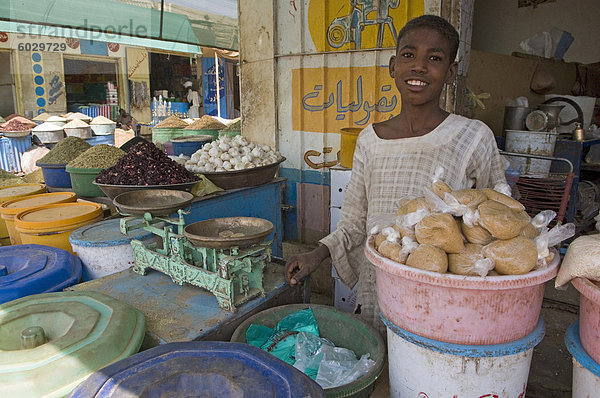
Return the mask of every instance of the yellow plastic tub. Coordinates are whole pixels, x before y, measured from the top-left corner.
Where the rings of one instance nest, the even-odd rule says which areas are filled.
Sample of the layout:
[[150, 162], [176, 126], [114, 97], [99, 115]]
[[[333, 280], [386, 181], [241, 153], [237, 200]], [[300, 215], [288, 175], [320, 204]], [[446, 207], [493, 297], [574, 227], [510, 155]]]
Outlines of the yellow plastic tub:
[[15, 230], [14, 221], [15, 215], [23, 211], [47, 205], [54, 204], [74, 202], [77, 200], [76, 194], [72, 192], [55, 192], [28, 196], [16, 199], [10, 200], [0, 204], [0, 214], [2, 219], [5, 223], [10, 238], [10, 242], [12, 245], [21, 244], [20, 234]]
[[359, 134], [362, 130], [361, 128], [343, 128], [340, 130], [341, 134], [340, 159], [340, 165], [347, 168], [352, 168], [353, 156], [356, 144], [357, 138]]
[[[28, 184], [22, 184], [12, 185], [0, 188], [0, 203], [30, 195], [40, 194], [46, 192], [46, 188], [44, 184], [36, 183], [30, 183]], [[0, 245], [6, 246], [11, 244], [9, 235], [6, 224], [3, 219], [0, 219]]]
[[78, 202], [76, 203], [67, 203], [48, 205], [22, 211], [16, 215], [14, 220], [15, 228], [19, 233], [23, 244], [41, 244], [66, 250], [73, 253], [69, 240], [70, 234], [76, 229], [82, 226], [96, 222], [101, 221], [103, 213], [101, 204], [89, 202]]

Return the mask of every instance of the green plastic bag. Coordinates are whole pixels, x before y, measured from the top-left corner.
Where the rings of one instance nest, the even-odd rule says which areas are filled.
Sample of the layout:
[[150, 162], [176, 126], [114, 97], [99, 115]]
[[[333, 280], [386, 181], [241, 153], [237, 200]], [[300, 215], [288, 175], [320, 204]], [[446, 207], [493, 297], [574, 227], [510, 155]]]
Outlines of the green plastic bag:
[[246, 342], [262, 349], [291, 365], [295, 364], [295, 355], [296, 335], [300, 332], [312, 333], [318, 337], [319, 333], [318, 327], [312, 309], [308, 308], [291, 314], [282, 319], [274, 328], [270, 328], [263, 325], [250, 325], [246, 333]]

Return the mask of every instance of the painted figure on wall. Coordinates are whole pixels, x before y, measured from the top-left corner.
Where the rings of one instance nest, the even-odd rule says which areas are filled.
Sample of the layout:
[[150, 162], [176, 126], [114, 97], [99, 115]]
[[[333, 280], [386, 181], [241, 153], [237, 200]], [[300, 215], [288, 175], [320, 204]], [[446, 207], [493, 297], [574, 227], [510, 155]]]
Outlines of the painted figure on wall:
[[[374, 25], [378, 27], [377, 40], [377, 48], [381, 48], [383, 43], [384, 30], [387, 24], [392, 34], [395, 42], [397, 34], [393, 19], [390, 15], [390, 9], [394, 9], [398, 7], [400, 0], [350, 0], [351, 11], [350, 14], [335, 18], [328, 27], [327, 32], [327, 40], [329, 45], [335, 48], [339, 48], [348, 43], [353, 43], [354, 49], [362, 49], [362, 38], [363, 30], [368, 26]], [[370, 15], [375, 11], [375, 19]]]

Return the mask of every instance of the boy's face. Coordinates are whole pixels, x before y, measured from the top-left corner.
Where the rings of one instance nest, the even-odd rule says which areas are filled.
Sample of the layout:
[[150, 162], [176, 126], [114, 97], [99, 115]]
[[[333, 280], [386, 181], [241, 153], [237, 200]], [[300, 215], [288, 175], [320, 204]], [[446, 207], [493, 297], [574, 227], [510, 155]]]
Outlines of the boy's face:
[[401, 95], [402, 102], [406, 104], [421, 105], [432, 102], [439, 103], [439, 98], [444, 85], [452, 83], [456, 75], [457, 65], [450, 57], [451, 48], [449, 40], [433, 29], [425, 27], [421, 27], [410, 30], [400, 39], [396, 56], [391, 56], [389, 70]]

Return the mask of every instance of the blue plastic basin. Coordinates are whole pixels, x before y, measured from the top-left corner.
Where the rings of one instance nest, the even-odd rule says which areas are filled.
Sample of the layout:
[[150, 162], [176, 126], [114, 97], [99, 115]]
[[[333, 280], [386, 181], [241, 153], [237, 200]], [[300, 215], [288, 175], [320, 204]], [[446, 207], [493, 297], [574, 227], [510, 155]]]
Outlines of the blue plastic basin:
[[74, 398], [138, 396], [149, 397], [167, 396], [172, 397], [246, 397], [266, 398], [309, 397], [314, 398], [325, 397], [323, 390], [318, 384], [298, 370], [258, 348], [242, 343], [193, 341], [181, 343], [170, 343], [147, 350], [110, 365], [94, 373], [74, 390], [69, 396]]
[[82, 265], [80, 260], [75, 256], [64, 250], [48, 246], [32, 244], [0, 247], [0, 304], [33, 294], [47, 293], [61, 291], [65, 288], [78, 283], [82, 274]]
[[113, 145], [113, 147], [115, 143], [114, 134], [109, 134], [111, 135], [96, 135], [91, 138], [85, 140], [91, 145], [93, 146], [95, 145], [102, 144]]
[[172, 151], [174, 156], [178, 156], [181, 154], [188, 156], [190, 156], [198, 150], [202, 148], [203, 145], [213, 140], [213, 137], [209, 135], [202, 135], [200, 136], [188, 136], [180, 137], [170, 140], [172, 147]]
[[71, 182], [70, 173], [66, 172], [66, 164], [46, 164], [36, 163], [42, 170], [43, 175], [45, 184], [50, 187], [63, 188], [71, 188]]

